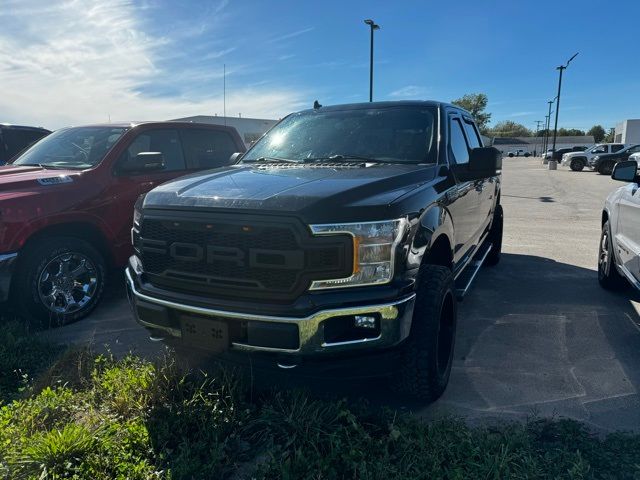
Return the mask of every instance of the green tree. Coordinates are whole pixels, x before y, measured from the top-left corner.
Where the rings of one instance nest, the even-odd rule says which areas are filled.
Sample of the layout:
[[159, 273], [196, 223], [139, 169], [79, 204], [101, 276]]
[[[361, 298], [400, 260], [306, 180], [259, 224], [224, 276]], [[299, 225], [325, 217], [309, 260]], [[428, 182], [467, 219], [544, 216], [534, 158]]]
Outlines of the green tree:
[[559, 128], [557, 134], [557, 136], [584, 136], [585, 132], [581, 130], [577, 129], [573, 129]]
[[488, 129], [488, 124], [492, 114], [485, 112], [488, 102], [488, 98], [486, 94], [480, 93], [473, 93], [471, 94], [467, 94], [460, 98], [452, 101], [453, 104], [465, 109], [471, 114], [482, 134], [486, 134]]
[[495, 126], [488, 131], [488, 135], [496, 137], [527, 137], [532, 136], [532, 132], [528, 128], [523, 125], [513, 121], [509, 120], [498, 122]]
[[601, 125], [595, 125], [588, 130], [587, 135], [589, 135], [593, 136], [596, 143], [600, 143], [605, 138], [606, 134], [606, 133], [604, 129]]

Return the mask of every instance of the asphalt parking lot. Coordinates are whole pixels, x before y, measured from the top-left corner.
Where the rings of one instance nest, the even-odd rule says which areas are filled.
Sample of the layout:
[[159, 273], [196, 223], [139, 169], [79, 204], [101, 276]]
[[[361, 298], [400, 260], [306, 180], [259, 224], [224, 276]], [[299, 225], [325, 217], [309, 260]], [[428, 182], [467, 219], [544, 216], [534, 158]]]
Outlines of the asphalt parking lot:
[[[621, 184], [592, 172], [573, 172], [563, 167], [550, 172], [535, 158], [505, 158], [502, 201], [505, 212], [505, 234], [502, 261], [497, 267], [481, 271], [471, 292], [460, 306], [455, 360], [450, 385], [441, 400], [416, 412], [426, 418], [446, 414], [463, 415], [471, 421], [490, 419], [521, 419], [534, 414], [575, 418], [603, 431], [621, 429], [640, 430], [640, 322], [638, 297], [630, 290], [617, 294], [602, 291], [597, 282], [596, 263], [602, 205], [607, 194]], [[117, 355], [131, 351], [147, 356], [157, 355], [164, 347], [150, 342], [144, 330], [131, 319], [120, 275], [115, 275], [104, 302], [87, 320], [46, 333], [55, 340], [64, 343], [90, 343], [99, 348], [108, 348]]]

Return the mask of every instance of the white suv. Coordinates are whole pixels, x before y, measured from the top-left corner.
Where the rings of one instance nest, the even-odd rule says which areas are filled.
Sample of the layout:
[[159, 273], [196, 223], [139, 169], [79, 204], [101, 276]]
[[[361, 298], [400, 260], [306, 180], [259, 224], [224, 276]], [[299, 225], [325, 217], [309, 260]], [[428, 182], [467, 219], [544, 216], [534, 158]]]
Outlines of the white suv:
[[585, 166], [589, 166], [589, 161], [596, 155], [615, 153], [625, 148], [626, 145], [619, 143], [610, 143], [606, 144], [597, 144], [584, 151], [576, 151], [563, 154], [562, 158], [561, 165], [568, 166], [574, 171], [582, 171]]
[[638, 162], [631, 160], [616, 163], [612, 175], [613, 179], [631, 183], [614, 191], [606, 200], [602, 218], [602, 229], [598, 261], [598, 278], [601, 285], [607, 289], [615, 289], [624, 285], [623, 279], [627, 280], [631, 285], [640, 290], [640, 177], [637, 172]]

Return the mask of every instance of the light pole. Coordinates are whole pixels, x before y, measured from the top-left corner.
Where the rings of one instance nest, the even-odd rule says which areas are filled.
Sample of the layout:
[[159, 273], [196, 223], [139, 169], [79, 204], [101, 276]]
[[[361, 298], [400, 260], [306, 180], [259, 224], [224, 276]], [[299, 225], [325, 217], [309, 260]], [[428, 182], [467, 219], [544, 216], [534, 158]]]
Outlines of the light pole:
[[569, 59], [565, 65], [558, 66], [559, 74], [558, 93], [556, 99], [556, 106], [555, 119], [553, 140], [552, 153], [552, 157], [549, 162], [548, 166], [549, 170], [557, 170], [557, 164], [554, 157], [556, 147], [557, 129], [560, 101], [562, 78], [563, 72], [568, 66], [573, 59], [577, 56], [579, 52], [578, 52]]
[[369, 25], [370, 29], [370, 77], [369, 102], [373, 102], [373, 72], [374, 38], [374, 31], [380, 29], [380, 26], [375, 23], [372, 19], [368, 19], [364, 20], [365, 24]]
[[546, 153], [548, 149], [548, 143], [550, 123], [551, 111], [552, 106], [555, 101], [555, 98], [554, 100], [548, 101], [549, 107], [548, 115], [546, 117], [546, 122], [544, 138], [544, 144], [543, 148], [545, 156], [543, 159], [543, 163], [546, 164], [548, 163], [548, 158], [546, 157]]

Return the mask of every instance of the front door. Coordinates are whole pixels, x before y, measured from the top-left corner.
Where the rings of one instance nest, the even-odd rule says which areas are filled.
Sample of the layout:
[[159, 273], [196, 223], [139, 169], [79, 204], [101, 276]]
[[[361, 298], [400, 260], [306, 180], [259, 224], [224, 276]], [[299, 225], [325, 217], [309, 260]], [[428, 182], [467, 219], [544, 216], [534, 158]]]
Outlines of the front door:
[[465, 179], [470, 155], [470, 146], [465, 133], [463, 124], [464, 120], [457, 114], [450, 114], [448, 124], [449, 139], [448, 146], [448, 154], [452, 168], [456, 177], [456, 186], [451, 188], [447, 195], [454, 222], [454, 236], [455, 240], [454, 255], [454, 261], [459, 262], [472, 253], [483, 219], [480, 211], [481, 207], [483, 191], [483, 181]]
[[635, 182], [624, 187], [622, 195], [620, 199], [619, 206], [616, 240], [618, 257], [623, 265], [627, 268], [636, 279], [640, 282], [640, 189]]
[[[116, 163], [111, 184], [107, 187], [108, 195], [103, 196], [105, 202], [100, 206], [100, 210], [105, 219], [107, 224], [111, 226], [116, 240], [114, 247], [117, 252], [125, 252], [118, 256], [126, 256], [130, 250], [130, 235], [133, 219], [133, 207], [138, 197], [163, 183], [186, 173], [185, 157], [178, 129], [166, 128], [154, 129], [144, 130], [131, 140], [128, 146]], [[159, 171], [136, 173], [121, 172], [120, 167], [141, 152], [159, 152], [163, 154], [165, 168]]]

